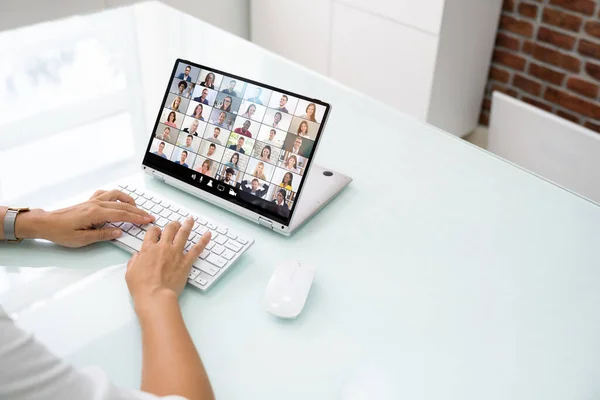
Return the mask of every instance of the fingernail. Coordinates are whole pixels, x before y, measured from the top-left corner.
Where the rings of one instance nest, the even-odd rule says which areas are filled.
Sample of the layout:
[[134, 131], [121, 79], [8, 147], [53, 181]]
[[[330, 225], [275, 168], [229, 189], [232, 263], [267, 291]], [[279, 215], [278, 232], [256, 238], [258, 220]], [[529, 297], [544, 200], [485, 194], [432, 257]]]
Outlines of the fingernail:
[[112, 231], [112, 236], [115, 238], [117, 238], [121, 236], [122, 232], [120, 229], [116, 229]]
[[194, 222], [194, 219], [191, 217], [187, 217], [187, 221], [192, 222]]
[[145, 221], [152, 222], [153, 220], [153, 216], [146, 216], [148, 217], [144, 217]]

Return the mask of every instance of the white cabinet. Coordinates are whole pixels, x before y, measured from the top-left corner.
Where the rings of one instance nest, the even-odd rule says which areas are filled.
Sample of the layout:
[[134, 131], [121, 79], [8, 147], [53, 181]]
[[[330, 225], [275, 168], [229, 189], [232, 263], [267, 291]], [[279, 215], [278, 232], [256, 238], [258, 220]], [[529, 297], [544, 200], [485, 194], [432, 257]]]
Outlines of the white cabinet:
[[493, 48], [502, 0], [308, 0], [303, 1], [251, 0], [250, 39], [260, 45], [367, 94], [406, 113], [456, 135], [463, 136], [476, 128]]

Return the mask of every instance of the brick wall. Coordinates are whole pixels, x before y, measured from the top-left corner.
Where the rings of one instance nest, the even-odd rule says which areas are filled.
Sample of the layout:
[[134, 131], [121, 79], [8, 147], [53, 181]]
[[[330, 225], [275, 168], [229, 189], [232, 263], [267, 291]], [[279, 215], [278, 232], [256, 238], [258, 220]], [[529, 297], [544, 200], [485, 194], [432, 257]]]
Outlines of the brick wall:
[[504, 0], [494, 52], [480, 118], [481, 125], [488, 125], [492, 91], [498, 90], [538, 107], [585, 126], [600, 133], [600, 1], [594, 0]]

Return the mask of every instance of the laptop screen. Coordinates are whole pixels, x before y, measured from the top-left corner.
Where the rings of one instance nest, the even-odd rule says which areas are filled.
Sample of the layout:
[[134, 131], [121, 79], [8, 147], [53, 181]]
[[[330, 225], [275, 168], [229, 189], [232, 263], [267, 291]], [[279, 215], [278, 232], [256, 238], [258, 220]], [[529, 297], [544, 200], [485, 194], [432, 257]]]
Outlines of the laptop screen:
[[289, 225], [327, 116], [330, 108], [327, 103], [191, 62], [178, 59], [173, 69], [144, 159], [144, 165], [148, 166], [221, 198], [285, 225]]

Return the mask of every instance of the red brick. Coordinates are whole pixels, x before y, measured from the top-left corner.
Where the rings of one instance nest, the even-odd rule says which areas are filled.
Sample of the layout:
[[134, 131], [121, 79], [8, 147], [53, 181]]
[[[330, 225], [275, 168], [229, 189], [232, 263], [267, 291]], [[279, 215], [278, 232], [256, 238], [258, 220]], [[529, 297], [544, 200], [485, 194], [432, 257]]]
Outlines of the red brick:
[[503, 11], [512, 12], [514, 9], [514, 1], [512, 0], [504, 0], [503, 3], [503, 8], [502, 6]]
[[587, 62], [585, 68], [587, 73], [593, 78], [599, 81], [600, 81], [600, 65], [589, 62]]
[[589, 20], [585, 25], [585, 30], [588, 34], [597, 38], [600, 38], [600, 23], [599, 21], [595, 21]]
[[505, 70], [495, 66], [491, 66], [490, 68], [489, 75], [489, 79], [499, 81], [503, 83], [508, 83], [510, 79], [510, 74], [509, 72]]
[[486, 111], [482, 111], [480, 115], [479, 122], [479, 124], [485, 126], [489, 126], [489, 113]]
[[600, 45], [580, 38], [578, 50], [580, 54], [584, 55], [598, 59], [600, 59]]
[[524, 51], [538, 60], [557, 66], [572, 72], [578, 73], [581, 68], [581, 61], [574, 57], [556, 50], [531, 42], [526, 42], [524, 45]]
[[491, 109], [491, 100], [485, 97], [482, 103], [482, 109], [488, 111]]
[[534, 4], [524, 3], [520, 3], [518, 7], [518, 11], [520, 15], [531, 18], [536, 18], [537, 16], [538, 6]]
[[583, 14], [590, 15], [594, 13], [595, 6], [595, 2], [592, 0], [550, 0], [550, 4], [554, 5], [570, 10], [578, 12]]
[[529, 97], [523, 96], [521, 100], [530, 104], [537, 107], [550, 112], [552, 111], [552, 106], [548, 104]]
[[579, 32], [582, 24], [583, 19], [581, 17], [546, 7], [543, 11], [542, 16], [542, 21], [547, 24], [553, 25], [570, 31]]
[[547, 87], [543, 98], [552, 103], [554, 103], [574, 112], [594, 119], [600, 119], [600, 105], [596, 102], [590, 102], [551, 87]]
[[532, 23], [528, 21], [523, 20], [519, 20], [511, 16], [507, 15], [502, 15], [500, 19], [500, 23], [499, 28], [522, 36], [529, 37], [533, 36], [534, 27]]
[[522, 90], [535, 96], [539, 96], [541, 94], [542, 86], [541, 84], [525, 77], [519, 74], [515, 74], [513, 81], [513, 86], [521, 89]]
[[595, 99], [598, 95], [600, 91], [600, 87], [593, 83], [580, 79], [576, 77], [570, 77], [567, 81], [567, 87], [571, 90], [577, 93], [587, 97], [593, 98]]
[[580, 122], [580, 118], [577, 116], [566, 112], [561, 110], [557, 110], [556, 113], [556, 115], [571, 121], [579, 124]]
[[595, 124], [589, 121], [587, 121], [584, 125], [585, 127], [594, 131], [598, 133], [600, 133], [600, 125]]
[[555, 71], [549, 68], [530, 62], [528, 73], [533, 76], [545, 81], [558, 85], [561, 85], [566, 75], [567, 74], [557, 71]]
[[511, 88], [498, 84], [495, 83], [490, 86], [490, 93], [493, 93], [494, 91], [498, 91], [508, 95], [516, 98], [518, 95], [517, 91]]
[[520, 39], [512, 37], [504, 33], [500, 32], [497, 33], [495, 46], [498, 47], [502, 47], [513, 50], [518, 51], [520, 47]]
[[544, 27], [540, 27], [538, 31], [537, 39], [541, 41], [546, 42], [565, 49], [570, 50], [574, 47], [575, 41], [575, 37], [552, 30]]
[[498, 50], [494, 50], [492, 61], [519, 70], [524, 70], [526, 62], [526, 59], [517, 55], [515, 55], [510, 52], [496, 49]]

